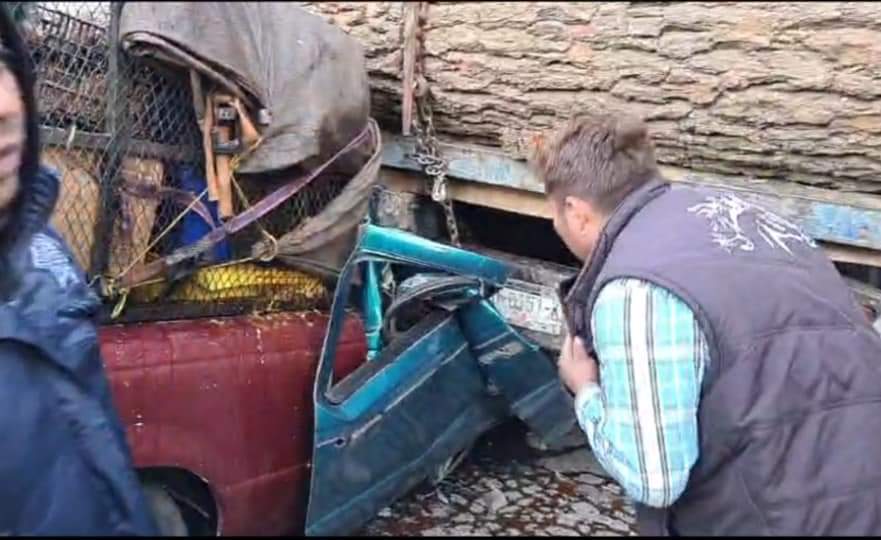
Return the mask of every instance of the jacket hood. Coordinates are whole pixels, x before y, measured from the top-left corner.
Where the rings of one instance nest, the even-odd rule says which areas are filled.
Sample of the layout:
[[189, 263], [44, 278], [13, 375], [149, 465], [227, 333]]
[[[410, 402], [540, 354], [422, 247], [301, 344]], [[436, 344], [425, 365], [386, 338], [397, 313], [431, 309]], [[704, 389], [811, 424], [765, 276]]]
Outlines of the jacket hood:
[[0, 249], [7, 251], [15, 244], [26, 241], [36, 232], [42, 229], [48, 220], [54, 207], [58, 192], [58, 181], [52, 174], [42, 174], [39, 167], [39, 117], [35, 102], [34, 90], [35, 76], [33, 63], [15, 19], [10, 11], [10, 3], [4, 3], [0, 8], [0, 37], [2, 44], [3, 60], [16, 77], [22, 96], [27, 120], [26, 129], [26, 136], [19, 176], [19, 192], [8, 211], [9, 218], [0, 230]]

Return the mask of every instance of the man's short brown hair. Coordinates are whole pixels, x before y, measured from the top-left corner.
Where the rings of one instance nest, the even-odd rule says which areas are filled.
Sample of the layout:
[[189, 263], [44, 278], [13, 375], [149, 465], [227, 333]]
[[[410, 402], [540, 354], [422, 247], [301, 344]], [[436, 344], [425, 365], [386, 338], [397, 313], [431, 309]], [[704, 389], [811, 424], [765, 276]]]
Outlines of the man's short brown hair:
[[650, 139], [647, 126], [640, 119], [627, 115], [605, 114], [578, 117], [571, 120], [542, 143], [537, 144], [530, 160], [537, 173], [544, 182], [546, 194], [551, 197], [560, 198], [571, 195], [588, 200], [595, 204], [604, 212], [611, 212], [627, 195], [659, 174], [654, 155], [654, 147]]

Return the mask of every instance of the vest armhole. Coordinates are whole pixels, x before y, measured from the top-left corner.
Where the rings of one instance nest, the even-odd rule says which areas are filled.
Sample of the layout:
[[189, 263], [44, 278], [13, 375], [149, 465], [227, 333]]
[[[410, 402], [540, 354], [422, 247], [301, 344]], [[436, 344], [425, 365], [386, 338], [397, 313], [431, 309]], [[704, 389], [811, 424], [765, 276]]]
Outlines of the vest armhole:
[[706, 343], [709, 357], [704, 367], [701, 395], [707, 390], [711, 382], [716, 380], [723, 362], [713, 327], [708, 318], [697, 302], [683, 291], [687, 290], [671, 280], [643, 271], [627, 271], [626, 269], [609, 276], [601, 275], [585, 307], [585, 322], [591, 330], [591, 339], [593, 343], [592, 323], [597, 300], [605, 287], [613, 282], [623, 280], [638, 280], [659, 288], [663, 289], [682, 302], [691, 310]]

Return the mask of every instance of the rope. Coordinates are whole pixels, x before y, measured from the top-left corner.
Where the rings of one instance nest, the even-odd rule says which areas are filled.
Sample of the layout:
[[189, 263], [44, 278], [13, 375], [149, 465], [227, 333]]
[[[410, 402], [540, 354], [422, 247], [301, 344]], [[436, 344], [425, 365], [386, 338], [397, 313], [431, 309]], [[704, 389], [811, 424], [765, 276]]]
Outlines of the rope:
[[[254, 221], [266, 240], [275, 246], [272, 257], [267, 258], [261, 257], [261, 260], [265, 260], [268, 261], [274, 259], [278, 251], [278, 240], [270, 233], [265, 229], [259, 219]], [[250, 208], [251, 204], [237, 180], [234, 174], [230, 176], [232, 183], [245, 208], [246, 209]]]
[[[109, 281], [108, 287], [111, 292], [115, 289], [114, 285], [115, 281], [124, 276], [136, 266], [138, 262], [146, 258], [149, 252], [186, 214], [190, 210], [204, 197], [207, 192], [207, 187], [199, 196], [194, 199], [183, 212], [182, 212], [164, 229], [160, 233], [142, 252], [138, 257], [133, 258], [129, 265], [116, 277], [111, 277]], [[119, 291], [122, 295], [110, 315], [111, 320], [115, 319], [122, 313], [128, 297], [130, 288]], [[137, 284], [135, 287], [157, 282], [163, 280], [159, 279]]]
[[165, 227], [155, 239], [148, 244], [137, 257], [133, 258], [127, 267], [113, 279], [118, 279], [124, 276], [134, 268], [141, 260], [145, 259], [147, 255], [172, 229], [176, 225], [180, 222], [183, 218], [207, 193], [207, 187], [184, 210], [173, 219], [169, 225]]
[[[245, 153], [235, 156], [231, 162], [231, 181], [246, 210], [252, 206], [240, 185], [234, 174], [244, 156], [251, 154], [263, 140], [262, 136]], [[269, 242], [271, 249], [268, 255], [266, 253], [258, 259], [263, 262], [269, 262], [275, 259], [279, 250], [277, 238], [266, 230], [258, 218], [255, 223], [263, 236]]]
[[[115, 289], [113, 283], [129, 273], [138, 263], [146, 258], [149, 253], [202, 199], [208, 192], [207, 186], [197, 197], [164, 228], [129, 264], [125, 269], [116, 276], [110, 278], [108, 287], [111, 292]], [[155, 278], [134, 285], [118, 292], [122, 295], [110, 315], [111, 319], [116, 319], [123, 311], [129, 295], [130, 289], [163, 282], [165, 278]], [[234, 156], [230, 163], [231, 172], [235, 172], [242, 160], [253, 152], [263, 141], [262, 136], [244, 152]], [[208, 268], [220, 268], [255, 261], [254, 257], [251, 256], [207, 267]], [[251, 206], [233, 174], [232, 180], [246, 208]], [[277, 240], [258, 224], [263, 233], [274, 242], [276, 254], [277, 252]], [[96, 281], [97, 277], [91, 281]]]
[[[141, 260], [145, 259], [148, 253], [181, 221], [186, 214], [192, 210], [207, 193], [207, 188], [202, 192], [158, 234], [138, 256], [134, 258], [126, 268], [115, 277], [116, 280], [124, 276], [134, 268]], [[233, 172], [237, 169], [240, 164], [242, 159], [253, 152], [262, 142], [262, 137], [244, 152], [235, 156], [230, 163], [230, 167]], [[244, 195], [233, 176], [233, 181], [240, 195], [246, 204], [248, 204]], [[137, 285], [143, 285], [142, 282]]]

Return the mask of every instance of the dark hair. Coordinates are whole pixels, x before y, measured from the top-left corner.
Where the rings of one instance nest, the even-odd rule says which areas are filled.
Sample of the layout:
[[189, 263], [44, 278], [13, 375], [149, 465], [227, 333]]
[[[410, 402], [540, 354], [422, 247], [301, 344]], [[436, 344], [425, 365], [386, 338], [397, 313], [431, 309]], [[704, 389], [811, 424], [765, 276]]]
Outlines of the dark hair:
[[575, 196], [591, 201], [603, 211], [610, 212], [630, 193], [659, 174], [654, 155], [654, 147], [649, 136], [647, 125], [639, 119], [621, 113], [576, 117], [545, 140], [537, 143], [530, 160], [533, 167], [545, 185], [546, 194], [551, 197]]

